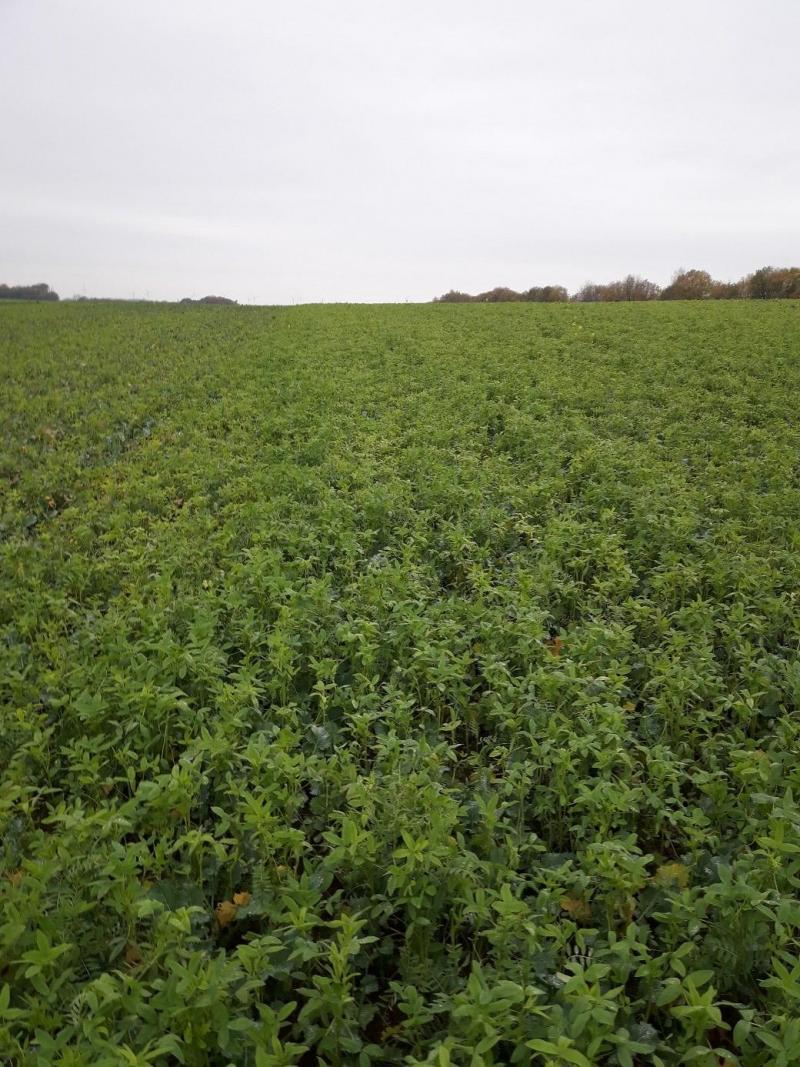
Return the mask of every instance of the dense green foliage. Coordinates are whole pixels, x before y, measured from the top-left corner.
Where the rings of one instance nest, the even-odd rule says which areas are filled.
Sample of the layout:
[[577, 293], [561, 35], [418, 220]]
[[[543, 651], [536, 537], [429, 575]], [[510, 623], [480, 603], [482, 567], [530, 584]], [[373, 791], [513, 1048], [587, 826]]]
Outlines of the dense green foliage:
[[565, 1064], [791, 1064], [800, 1061], [800, 768], [798, 762], [800, 675], [800, 303], [670, 304], [250, 308], [10, 304], [0, 309], [2, 536], [0, 795], [0, 1059], [27, 1065]]

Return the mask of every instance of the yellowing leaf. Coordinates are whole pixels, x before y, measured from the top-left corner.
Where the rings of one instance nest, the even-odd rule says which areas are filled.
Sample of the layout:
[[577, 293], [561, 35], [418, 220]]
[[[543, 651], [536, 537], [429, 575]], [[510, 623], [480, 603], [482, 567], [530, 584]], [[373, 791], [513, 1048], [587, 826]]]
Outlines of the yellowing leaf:
[[136, 944], [128, 943], [125, 948], [124, 953], [124, 959], [129, 968], [134, 968], [142, 963], [142, 957], [140, 949]]
[[18, 888], [22, 880], [23, 874], [22, 870], [16, 869], [18, 870], [13, 870], [6, 873], [6, 878], [15, 889]]
[[656, 872], [652, 879], [653, 884], [666, 887], [675, 886], [682, 889], [688, 885], [689, 875], [688, 869], [685, 865], [676, 862], [660, 866]]
[[231, 901], [226, 900], [217, 904], [215, 911], [217, 922], [220, 928], [226, 928], [234, 919], [238, 910], [238, 906]]
[[561, 899], [560, 904], [562, 909], [576, 922], [587, 922], [591, 917], [591, 907], [585, 899], [570, 895]]

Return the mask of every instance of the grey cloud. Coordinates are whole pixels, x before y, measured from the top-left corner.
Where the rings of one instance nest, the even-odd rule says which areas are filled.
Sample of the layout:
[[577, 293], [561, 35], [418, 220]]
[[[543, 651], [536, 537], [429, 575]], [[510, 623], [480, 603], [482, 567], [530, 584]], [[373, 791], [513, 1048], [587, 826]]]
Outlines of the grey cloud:
[[213, 290], [251, 301], [427, 299], [445, 289], [561, 283], [571, 288], [633, 270], [664, 283], [675, 267], [698, 265], [725, 279], [762, 265], [800, 262], [800, 139], [794, 133], [800, 106], [795, 67], [800, 11], [794, 0], [766, 0], [759, 8], [739, 0], [644, 5], [627, 0], [549, 5], [526, 2], [307, 2], [290, 5], [252, 0], [115, 3], [0, 0], [0, 228], [0, 280], [46, 280], [66, 295], [82, 289], [104, 295], [149, 294], [169, 299]]

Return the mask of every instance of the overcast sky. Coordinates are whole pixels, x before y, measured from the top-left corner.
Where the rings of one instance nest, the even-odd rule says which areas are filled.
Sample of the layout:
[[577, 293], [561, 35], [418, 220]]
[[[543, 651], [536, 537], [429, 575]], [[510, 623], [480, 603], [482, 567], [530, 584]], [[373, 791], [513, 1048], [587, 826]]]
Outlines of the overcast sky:
[[559, 283], [570, 288], [635, 272], [664, 284], [677, 266], [702, 267], [727, 280], [761, 266], [800, 264], [800, 3], [796, 0], [701, 0], [643, 3], [639, 0], [396, 2], [224, 0], [0, 0], [0, 282], [49, 282], [64, 296], [80, 294], [171, 299], [217, 292], [248, 302], [426, 300], [446, 290]]

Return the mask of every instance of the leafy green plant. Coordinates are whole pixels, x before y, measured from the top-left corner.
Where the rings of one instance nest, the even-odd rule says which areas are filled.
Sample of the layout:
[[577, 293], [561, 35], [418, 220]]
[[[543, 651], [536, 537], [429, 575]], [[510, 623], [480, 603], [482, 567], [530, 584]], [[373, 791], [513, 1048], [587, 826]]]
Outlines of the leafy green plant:
[[0, 1059], [16, 1064], [357, 1065], [774, 1065], [799, 1061], [800, 724], [800, 488], [797, 477], [800, 314], [791, 302], [494, 304], [273, 309], [69, 303], [1, 307], [0, 461]]

